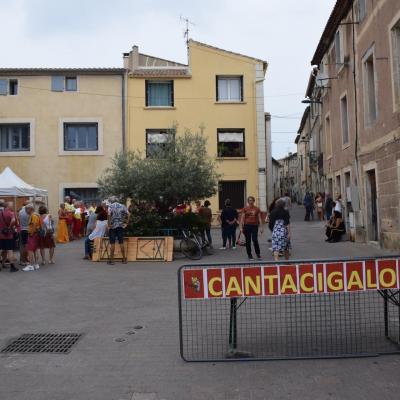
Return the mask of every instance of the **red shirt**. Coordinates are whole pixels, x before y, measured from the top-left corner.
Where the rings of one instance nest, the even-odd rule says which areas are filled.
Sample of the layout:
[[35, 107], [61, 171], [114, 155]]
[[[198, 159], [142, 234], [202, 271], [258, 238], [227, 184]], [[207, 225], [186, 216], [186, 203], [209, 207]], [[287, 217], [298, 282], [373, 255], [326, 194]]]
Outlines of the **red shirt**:
[[11, 210], [5, 209], [1, 211], [0, 212], [0, 240], [9, 239], [13, 239], [13, 232], [11, 231], [6, 235], [2, 232], [4, 228], [6, 228], [10, 227], [11, 222], [15, 217], [14, 213]]
[[255, 207], [244, 207], [242, 211], [244, 215], [244, 225], [259, 225], [259, 220], [260, 210], [258, 207], [254, 206]]

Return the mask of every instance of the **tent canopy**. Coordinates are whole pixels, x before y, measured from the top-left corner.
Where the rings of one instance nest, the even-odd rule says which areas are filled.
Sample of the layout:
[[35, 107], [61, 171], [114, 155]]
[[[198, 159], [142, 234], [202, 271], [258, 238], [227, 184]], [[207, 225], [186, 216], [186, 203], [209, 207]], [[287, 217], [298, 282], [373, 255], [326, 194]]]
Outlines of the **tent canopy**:
[[43, 189], [36, 188], [29, 184], [24, 181], [19, 177], [7, 166], [0, 175], [0, 196], [11, 196], [15, 197], [34, 196], [48, 196], [48, 191]]

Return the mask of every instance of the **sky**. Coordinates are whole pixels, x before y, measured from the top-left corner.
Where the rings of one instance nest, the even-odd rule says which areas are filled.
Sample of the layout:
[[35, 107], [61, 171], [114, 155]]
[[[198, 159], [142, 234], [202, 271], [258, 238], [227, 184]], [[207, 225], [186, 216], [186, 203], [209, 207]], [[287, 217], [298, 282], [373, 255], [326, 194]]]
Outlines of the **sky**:
[[0, 26], [0, 67], [122, 67], [122, 52], [129, 52], [134, 44], [139, 46], [140, 52], [180, 62], [186, 63], [186, 47], [183, 35], [185, 24], [180, 17], [185, 17], [194, 23], [190, 25], [190, 37], [195, 40], [228, 50], [266, 60], [269, 64], [265, 84], [265, 111], [272, 113], [272, 154], [277, 159], [284, 157], [287, 153], [297, 151], [294, 141], [305, 105], [300, 102], [304, 97], [311, 68], [310, 62], [336, 0], [204, 0], [200, 1], [154, 0], [0, 0], [0, 13], [2, 22]]

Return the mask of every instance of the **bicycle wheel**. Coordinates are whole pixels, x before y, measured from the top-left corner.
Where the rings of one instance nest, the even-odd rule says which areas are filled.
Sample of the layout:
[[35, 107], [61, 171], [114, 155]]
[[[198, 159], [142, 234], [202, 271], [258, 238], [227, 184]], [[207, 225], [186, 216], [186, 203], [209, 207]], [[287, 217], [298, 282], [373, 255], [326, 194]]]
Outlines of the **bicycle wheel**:
[[186, 238], [181, 241], [180, 245], [180, 249], [183, 254], [187, 257], [193, 260], [197, 260], [201, 258], [202, 256], [202, 251], [201, 249], [195, 241], [189, 238]]

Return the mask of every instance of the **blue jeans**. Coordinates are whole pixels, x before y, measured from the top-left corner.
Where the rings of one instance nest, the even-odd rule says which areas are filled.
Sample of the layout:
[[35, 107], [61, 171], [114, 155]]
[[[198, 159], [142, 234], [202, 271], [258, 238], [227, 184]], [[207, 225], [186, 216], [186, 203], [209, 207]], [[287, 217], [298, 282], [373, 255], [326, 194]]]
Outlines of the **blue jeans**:
[[92, 256], [92, 241], [88, 238], [90, 237], [86, 237], [85, 240], [85, 256]]
[[236, 225], [223, 226], [222, 231], [223, 247], [226, 247], [227, 240], [229, 240], [231, 243], [232, 247], [236, 246]]

